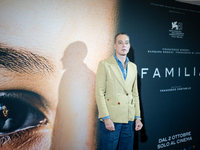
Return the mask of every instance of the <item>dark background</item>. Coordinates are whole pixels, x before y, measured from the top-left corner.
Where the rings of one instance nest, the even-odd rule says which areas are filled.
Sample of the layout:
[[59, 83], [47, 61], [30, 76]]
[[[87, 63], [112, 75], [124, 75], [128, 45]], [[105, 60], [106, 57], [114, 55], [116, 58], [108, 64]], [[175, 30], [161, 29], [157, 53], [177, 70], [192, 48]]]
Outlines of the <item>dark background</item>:
[[[137, 64], [138, 70], [138, 78], [142, 116], [142, 120], [144, 124], [144, 129], [140, 132], [135, 134], [135, 150], [154, 150], [158, 149], [171, 150], [182, 150], [199, 149], [199, 142], [200, 129], [199, 127], [200, 121], [199, 117], [200, 111], [199, 90], [200, 80], [199, 72], [200, 73], [200, 41], [200, 7], [188, 4], [177, 2], [170, 0], [123, 0], [120, 5], [119, 32], [124, 32], [129, 35], [132, 46], [128, 56], [130, 60]], [[180, 32], [184, 33], [183, 38], [174, 38], [169, 35], [172, 27], [171, 23], [176, 21], [184, 25]], [[191, 54], [178, 54], [174, 53], [170, 54], [162, 53], [148, 53], [148, 50], [163, 51], [163, 48], [188, 49]], [[191, 136], [185, 136], [193, 139], [191, 140], [179, 143], [177, 142], [185, 138], [185, 137], [178, 137], [173, 140], [169, 140], [168, 137], [187, 132], [191, 132]], [[170, 75], [165, 78], [165, 70], [167, 67], [169, 71], [174, 67], [174, 76]], [[142, 68], [148, 68], [147, 72], [141, 79], [141, 72]], [[161, 77], [155, 76], [153, 79], [154, 72], [156, 68], [158, 69]], [[159, 92], [163, 89], [176, 89], [176, 91], [166, 92]], [[177, 88], [184, 88], [189, 87], [187, 90], [177, 90]], [[187, 69], [186, 74], [190, 74], [190, 76], [185, 76], [185, 68]], [[180, 68], [180, 78], [178, 75], [178, 68]], [[194, 74], [194, 67], [196, 68], [195, 75]], [[169, 141], [170, 145], [165, 146]], [[174, 141], [174, 146], [170, 143]], [[166, 141], [158, 142], [162, 140], [168, 140]]]

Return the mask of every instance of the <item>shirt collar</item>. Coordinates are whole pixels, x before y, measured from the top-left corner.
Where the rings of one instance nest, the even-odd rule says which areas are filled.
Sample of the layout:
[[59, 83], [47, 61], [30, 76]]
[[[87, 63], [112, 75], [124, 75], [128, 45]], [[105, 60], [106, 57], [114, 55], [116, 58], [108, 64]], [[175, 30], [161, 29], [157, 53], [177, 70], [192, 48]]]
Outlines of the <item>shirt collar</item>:
[[[121, 62], [117, 57], [115, 52], [114, 56], [116, 60], [116, 61]], [[126, 65], [127, 65], [129, 61], [130, 61], [128, 57], [126, 57]]]

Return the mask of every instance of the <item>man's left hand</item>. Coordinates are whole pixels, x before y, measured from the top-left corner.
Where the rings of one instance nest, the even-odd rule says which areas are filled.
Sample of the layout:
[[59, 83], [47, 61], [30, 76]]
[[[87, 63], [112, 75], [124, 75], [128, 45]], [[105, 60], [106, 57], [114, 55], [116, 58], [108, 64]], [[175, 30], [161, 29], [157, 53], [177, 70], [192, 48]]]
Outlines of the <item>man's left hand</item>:
[[142, 120], [136, 119], [135, 124], [135, 130], [138, 131], [142, 129], [143, 125], [141, 121]]

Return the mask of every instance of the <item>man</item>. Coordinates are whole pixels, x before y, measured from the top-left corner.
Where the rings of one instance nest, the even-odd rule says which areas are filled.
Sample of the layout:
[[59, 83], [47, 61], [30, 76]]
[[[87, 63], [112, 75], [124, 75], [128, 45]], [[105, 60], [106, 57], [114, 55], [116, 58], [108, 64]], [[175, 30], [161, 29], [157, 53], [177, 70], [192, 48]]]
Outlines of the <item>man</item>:
[[137, 85], [137, 69], [135, 64], [129, 61], [127, 55], [129, 51], [130, 47], [130, 43], [128, 35], [124, 33], [120, 33], [115, 36], [115, 40], [114, 47], [116, 51], [115, 55], [107, 59], [100, 62], [98, 67], [96, 81], [96, 99], [99, 113], [100, 123], [101, 136], [100, 143], [100, 149], [111, 150], [116, 150], [114, 149], [123, 150], [133, 150], [134, 132], [134, 121], [135, 123], [135, 130], [140, 131], [143, 125], [141, 122], [139, 101]]

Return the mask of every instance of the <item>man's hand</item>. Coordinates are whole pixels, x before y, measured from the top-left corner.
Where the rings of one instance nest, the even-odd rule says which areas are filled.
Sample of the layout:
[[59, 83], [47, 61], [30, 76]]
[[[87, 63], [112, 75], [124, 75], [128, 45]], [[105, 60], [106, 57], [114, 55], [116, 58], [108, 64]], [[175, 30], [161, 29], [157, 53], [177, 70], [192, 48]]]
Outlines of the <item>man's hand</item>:
[[115, 129], [114, 124], [110, 118], [106, 119], [104, 121], [106, 129], [110, 131], [115, 131]]
[[136, 119], [135, 124], [135, 130], [138, 131], [142, 129], [143, 125], [141, 121], [142, 120]]

